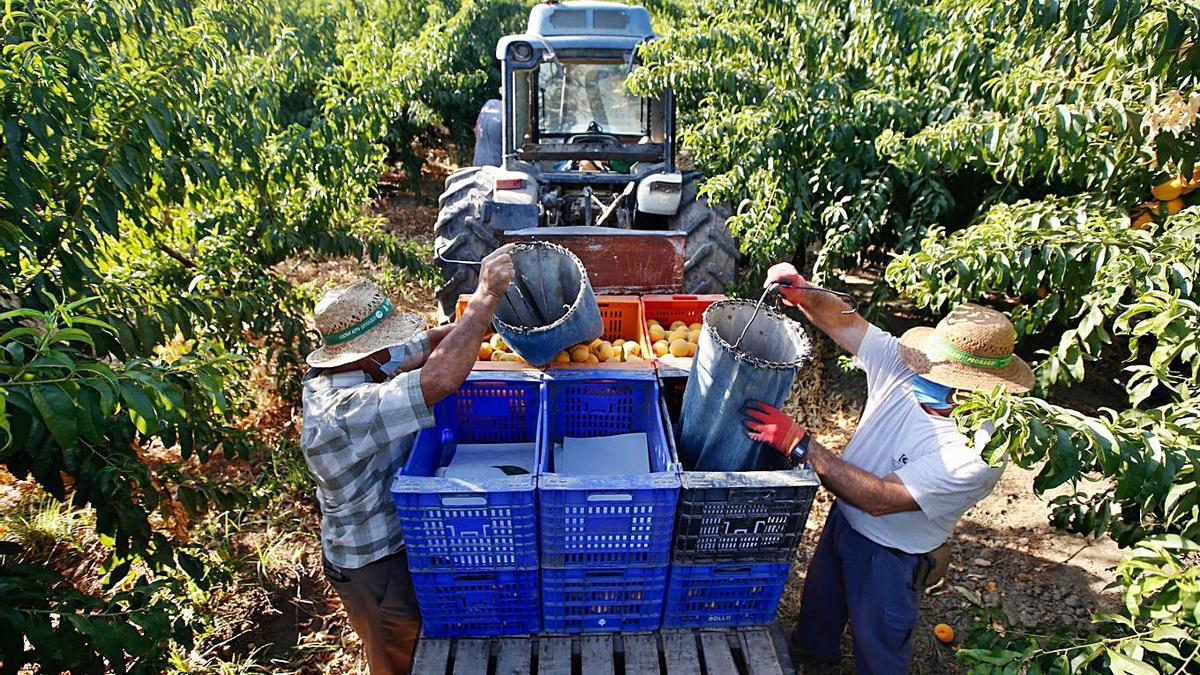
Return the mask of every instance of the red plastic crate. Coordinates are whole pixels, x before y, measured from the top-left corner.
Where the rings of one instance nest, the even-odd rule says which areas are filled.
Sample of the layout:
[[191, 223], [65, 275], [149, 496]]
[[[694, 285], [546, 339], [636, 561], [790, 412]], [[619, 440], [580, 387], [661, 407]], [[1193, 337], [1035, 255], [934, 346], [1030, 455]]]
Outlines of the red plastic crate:
[[[592, 364], [582, 363], [572, 363], [568, 364], [552, 363], [548, 368], [605, 369], [650, 369], [654, 367], [652, 360], [653, 354], [647, 341], [642, 310], [641, 299], [637, 296], [609, 295], [601, 295], [596, 297], [604, 329], [601, 339], [611, 341], [622, 339], [629, 341], [636, 341], [639, 345], [643, 361], [621, 362]], [[527, 364], [516, 362], [477, 361], [473, 369], [486, 371], [493, 370], [539, 370]], [[459, 298], [456, 309], [456, 319], [461, 317], [471, 296], [464, 295]], [[490, 331], [486, 337], [492, 336]]]
[[[642, 295], [643, 333], [647, 346], [651, 345], [646, 322], [651, 319], [656, 320], [666, 328], [674, 321], [682, 321], [688, 324], [702, 321], [704, 311], [712, 304], [727, 297], [722, 294], [708, 294], [704, 295]], [[664, 356], [654, 356], [653, 360], [655, 364], [664, 375], [687, 375], [691, 369], [693, 357], [676, 357], [668, 354]]]

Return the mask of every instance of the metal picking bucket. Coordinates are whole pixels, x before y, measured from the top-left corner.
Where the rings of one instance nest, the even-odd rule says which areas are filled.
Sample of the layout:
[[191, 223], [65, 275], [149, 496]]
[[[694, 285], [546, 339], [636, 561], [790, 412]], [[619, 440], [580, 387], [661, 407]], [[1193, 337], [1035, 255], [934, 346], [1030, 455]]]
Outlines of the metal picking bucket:
[[704, 326], [684, 395], [680, 417], [680, 457], [685, 469], [691, 471], [752, 471], [782, 466], [780, 454], [761, 443], [750, 440], [745, 434], [739, 412], [748, 399], [760, 400], [778, 407], [786, 400], [797, 372], [810, 358], [811, 343], [801, 327], [775, 310], [765, 307], [759, 310], [737, 349], [733, 347], [755, 312], [755, 301], [732, 299], [712, 303], [704, 313]]
[[603, 334], [603, 325], [596, 299], [585, 269], [579, 259], [564, 247], [546, 242], [529, 242], [515, 245], [511, 253], [516, 273], [495, 314], [493, 326], [515, 352], [532, 365], [541, 367], [551, 363], [557, 354], [577, 344], [590, 342]]

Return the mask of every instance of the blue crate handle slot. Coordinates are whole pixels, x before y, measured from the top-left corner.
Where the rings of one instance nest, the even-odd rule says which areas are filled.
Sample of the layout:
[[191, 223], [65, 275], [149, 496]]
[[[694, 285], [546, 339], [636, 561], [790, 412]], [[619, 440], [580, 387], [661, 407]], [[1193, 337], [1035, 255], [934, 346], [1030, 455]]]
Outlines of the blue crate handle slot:
[[624, 578], [625, 574], [625, 570], [587, 570], [584, 575], [591, 578]]
[[633, 500], [633, 495], [628, 493], [616, 493], [612, 494], [591, 494], [587, 496], [587, 501], [600, 501], [623, 502], [628, 502]]
[[460, 581], [487, 581], [497, 579], [497, 574], [479, 573], [467, 573], [465, 574], [455, 574], [454, 578]]
[[487, 498], [483, 496], [464, 496], [444, 495], [441, 500], [444, 505], [449, 506], [486, 506], [488, 502]]
[[722, 567], [714, 567], [713, 571], [717, 573], [747, 573], [752, 571], [752, 567], [743, 565], [744, 566]]

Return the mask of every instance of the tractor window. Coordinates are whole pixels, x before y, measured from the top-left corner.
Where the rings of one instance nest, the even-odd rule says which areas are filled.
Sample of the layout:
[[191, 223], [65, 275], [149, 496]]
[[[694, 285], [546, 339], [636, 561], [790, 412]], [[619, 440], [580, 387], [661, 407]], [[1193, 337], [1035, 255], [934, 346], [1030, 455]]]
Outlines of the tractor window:
[[513, 115], [510, 130], [512, 147], [517, 148], [530, 141], [532, 137], [530, 123], [530, 112], [532, 105], [532, 100], [530, 96], [531, 83], [534, 71], [528, 70], [519, 70], [513, 73], [513, 97], [514, 103], [512, 107]]
[[538, 108], [539, 136], [559, 140], [576, 134], [602, 133], [620, 136], [643, 136], [648, 132], [644, 99], [629, 93], [625, 87], [627, 68], [624, 63], [564, 62], [562, 71], [551, 64], [545, 64], [538, 71]]

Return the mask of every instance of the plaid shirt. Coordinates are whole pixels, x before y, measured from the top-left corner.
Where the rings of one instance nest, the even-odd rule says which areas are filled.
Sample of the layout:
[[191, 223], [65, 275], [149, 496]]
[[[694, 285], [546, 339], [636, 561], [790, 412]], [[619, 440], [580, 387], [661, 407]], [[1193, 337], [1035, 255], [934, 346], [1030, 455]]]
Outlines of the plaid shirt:
[[399, 373], [378, 384], [361, 371], [327, 374], [316, 368], [304, 377], [302, 449], [316, 483], [316, 491], [322, 514], [321, 541], [326, 558], [340, 568], [357, 569], [399, 550], [404, 543], [390, 495], [391, 478], [407, 459], [417, 430], [432, 426], [435, 420], [422, 395], [419, 366], [430, 353], [429, 337], [424, 333], [402, 346], [392, 348], [390, 361], [383, 367], [385, 373]]

